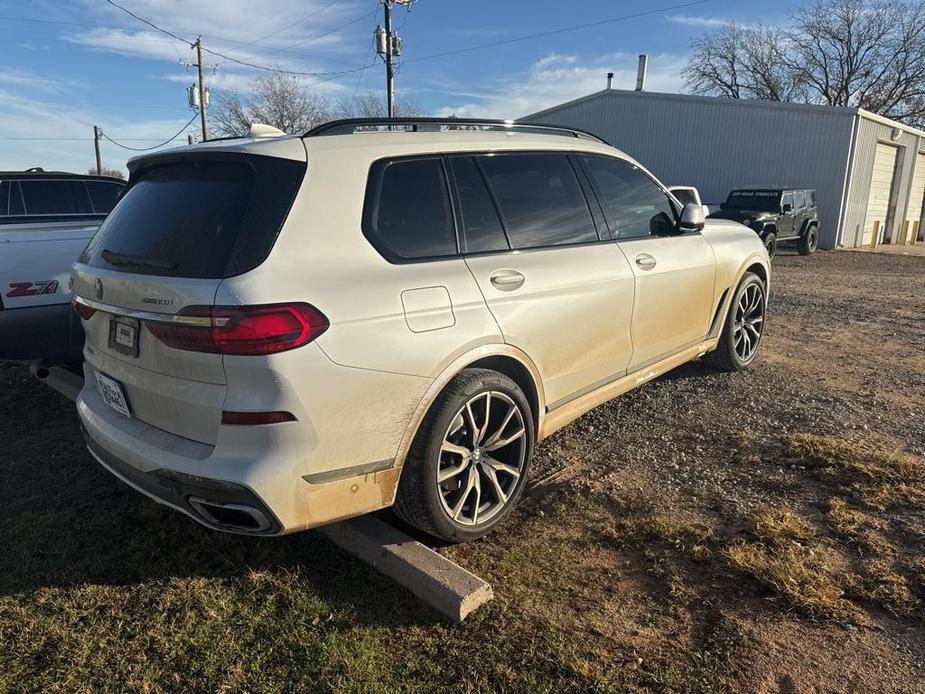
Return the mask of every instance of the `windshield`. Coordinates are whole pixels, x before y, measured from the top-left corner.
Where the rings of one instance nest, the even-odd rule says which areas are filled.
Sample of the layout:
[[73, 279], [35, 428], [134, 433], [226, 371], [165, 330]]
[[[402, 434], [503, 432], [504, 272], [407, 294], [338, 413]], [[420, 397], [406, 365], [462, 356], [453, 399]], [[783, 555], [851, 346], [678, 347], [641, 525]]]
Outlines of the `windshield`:
[[781, 195], [780, 191], [768, 190], [743, 190], [741, 191], [732, 191], [729, 195], [725, 204], [726, 209], [738, 209], [768, 211], [780, 212], [780, 199]]
[[223, 160], [193, 159], [162, 164], [142, 171], [132, 182], [79, 260], [94, 267], [133, 273], [192, 278], [221, 279], [246, 272], [263, 262], [273, 245], [304, 175], [306, 164], [284, 159], [247, 155]]

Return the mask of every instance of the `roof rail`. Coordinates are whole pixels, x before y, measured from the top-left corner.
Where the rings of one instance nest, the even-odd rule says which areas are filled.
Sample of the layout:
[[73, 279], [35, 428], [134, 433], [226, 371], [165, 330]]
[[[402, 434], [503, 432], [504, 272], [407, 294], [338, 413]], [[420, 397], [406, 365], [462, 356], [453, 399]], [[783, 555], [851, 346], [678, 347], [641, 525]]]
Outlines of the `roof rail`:
[[355, 118], [332, 121], [316, 127], [304, 134], [303, 137], [313, 137], [350, 134], [368, 132], [442, 132], [458, 130], [485, 130], [527, 132], [538, 134], [560, 135], [575, 138], [586, 138], [609, 145], [604, 139], [589, 132], [574, 128], [536, 123], [524, 123], [508, 120], [449, 118], [413, 118]]

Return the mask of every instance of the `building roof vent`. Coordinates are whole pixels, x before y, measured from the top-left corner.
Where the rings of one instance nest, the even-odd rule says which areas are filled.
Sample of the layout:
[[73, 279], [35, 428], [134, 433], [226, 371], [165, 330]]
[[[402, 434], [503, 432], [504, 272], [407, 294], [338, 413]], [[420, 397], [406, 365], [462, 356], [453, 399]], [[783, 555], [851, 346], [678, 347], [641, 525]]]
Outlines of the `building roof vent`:
[[615, 72], [608, 72], [607, 74], [607, 78], [606, 87], [608, 91], [613, 89], [614, 73]]
[[640, 54], [639, 57], [637, 77], [636, 91], [641, 92], [645, 90], [645, 86], [647, 71], [648, 56], [645, 54]]

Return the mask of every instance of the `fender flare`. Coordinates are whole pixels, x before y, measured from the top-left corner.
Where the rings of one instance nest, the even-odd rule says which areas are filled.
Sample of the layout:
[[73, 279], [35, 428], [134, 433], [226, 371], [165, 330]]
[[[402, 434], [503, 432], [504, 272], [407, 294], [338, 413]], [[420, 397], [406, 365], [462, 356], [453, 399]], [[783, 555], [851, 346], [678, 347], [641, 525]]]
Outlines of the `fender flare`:
[[763, 280], [765, 284], [765, 302], [768, 301], [771, 283], [770, 265], [763, 253], [751, 252], [740, 265], [736, 273], [734, 282], [730, 286], [719, 312], [722, 317], [722, 321], [717, 321], [713, 331], [708, 335], [708, 339], [717, 339], [728, 318], [728, 314], [732, 307], [732, 299], [746, 272], [756, 265], [762, 266], [764, 273]]
[[818, 231], [819, 224], [818, 219], [809, 219], [804, 222], [801, 228], [800, 232], [800, 236], [805, 235], [811, 227], [816, 227]]
[[503, 343], [491, 343], [475, 348], [461, 355], [448, 364], [435, 378], [424, 393], [409, 420], [401, 439], [396, 454], [394, 467], [399, 470], [403, 469], [408, 452], [420, 426], [431, 407], [449, 382], [464, 369], [473, 363], [488, 357], [503, 357], [510, 358], [520, 363], [527, 371], [532, 379], [537, 399], [537, 419], [541, 424], [545, 416], [546, 402], [542, 379], [535, 364], [525, 352], [514, 346]]

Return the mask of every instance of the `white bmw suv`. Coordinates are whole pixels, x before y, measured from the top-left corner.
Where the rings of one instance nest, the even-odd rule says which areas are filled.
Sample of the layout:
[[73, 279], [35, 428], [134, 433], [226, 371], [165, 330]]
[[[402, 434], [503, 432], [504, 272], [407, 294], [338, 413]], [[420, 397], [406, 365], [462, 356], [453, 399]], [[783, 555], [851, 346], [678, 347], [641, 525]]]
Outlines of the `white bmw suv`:
[[683, 207], [640, 164], [587, 133], [551, 127], [494, 122], [422, 120], [332, 122], [303, 136], [215, 141], [133, 159], [129, 187], [71, 272], [75, 308], [85, 328], [85, 384], [77, 406], [89, 450], [104, 467], [143, 493], [216, 529], [264, 536], [289, 533], [388, 507], [423, 531], [454, 542], [479, 537], [504, 520], [524, 492], [536, 443], [595, 406], [701, 355], [722, 369], [742, 369], [754, 359], [763, 332], [770, 275], [767, 253], [755, 233], [733, 222], [707, 222], [696, 204]]

